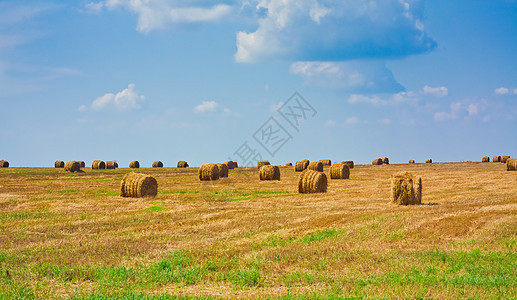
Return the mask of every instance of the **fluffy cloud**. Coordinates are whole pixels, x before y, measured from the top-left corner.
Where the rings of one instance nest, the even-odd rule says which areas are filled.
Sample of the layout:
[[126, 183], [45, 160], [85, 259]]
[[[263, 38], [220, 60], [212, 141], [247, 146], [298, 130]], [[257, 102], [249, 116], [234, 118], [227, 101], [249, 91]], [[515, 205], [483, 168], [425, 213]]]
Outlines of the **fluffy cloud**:
[[203, 101], [203, 102], [195, 107], [193, 108], [194, 112], [199, 113], [211, 112], [215, 112], [218, 106], [218, 103], [214, 101]]
[[361, 58], [384, 58], [401, 57], [425, 52], [434, 48], [437, 44], [426, 35], [421, 19], [422, 11], [422, 1], [386, 0], [382, 1], [364, 0], [349, 1], [335, 0], [259, 0], [256, 8], [267, 12], [266, 16], [259, 20], [258, 30], [251, 32], [240, 31], [237, 35], [237, 51], [234, 58], [239, 62], [252, 62], [279, 58], [303, 61], [342, 61]]
[[[481, 101], [475, 102], [468, 100], [463, 100], [465, 101], [451, 103], [450, 108], [450, 112], [436, 112], [434, 115], [434, 119], [437, 121], [454, 120], [462, 118], [466, 120], [473, 118], [479, 115], [481, 111], [485, 110], [487, 105], [485, 101]], [[485, 116], [482, 120], [488, 120], [489, 116]]]
[[345, 125], [349, 125], [350, 126], [359, 124], [362, 121], [357, 117], [350, 117], [345, 120]]
[[505, 95], [509, 94], [509, 89], [505, 87], [502, 87], [495, 89], [494, 93], [497, 95]]
[[358, 94], [353, 94], [348, 98], [348, 102], [352, 104], [365, 103], [378, 106], [379, 105], [393, 105], [405, 103], [416, 103], [420, 100], [417, 93], [411, 92], [400, 92], [391, 95], [391, 96], [385, 99], [375, 95], [371, 96]]
[[[113, 93], [108, 93], [102, 96], [95, 99], [89, 108], [93, 110], [100, 110], [110, 108], [115, 108], [121, 110], [126, 110], [137, 109], [141, 108], [141, 102], [145, 100], [144, 96], [139, 94], [135, 89], [135, 84], [130, 83], [127, 88], [115, 94]], [[88, 106], [83, 105], [79, 107], [80, 111], [88, 110]]]
[[423, 94], [427, 95], [431, 95], [437, 97], [444, 97], [448, 95], [448, 88], [443, 86], [434, 88], [426, 85], [423, 90]]

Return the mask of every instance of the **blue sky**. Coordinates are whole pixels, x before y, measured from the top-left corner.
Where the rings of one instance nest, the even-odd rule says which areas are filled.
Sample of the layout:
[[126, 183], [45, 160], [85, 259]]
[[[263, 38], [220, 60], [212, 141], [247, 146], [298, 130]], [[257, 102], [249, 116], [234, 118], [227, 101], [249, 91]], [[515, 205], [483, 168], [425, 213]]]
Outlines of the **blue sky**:
[[[452, 161], [479, 160], [485, 155], [517, 155], [517, 141], [514, 136], [517, 126], [517, 0], [473, 1], [360, 0], [352, 1], [324, 0], [314, 1], [302, 0], [194, 1], [176, 0], [0, 1], [0, 159], [7, 159], [12, 166], [51, 166], [55, 160], [117, 160], [122, 167], [136, 158], [144, 167], [159, 159], [167, 166], [174, 166], [178, 160], [186, 160], [192, 165], [233, 159], [242, 162], [244, 142], [250, 152], [277, 164], [304, 159], [354, 160], [358, 163], [370, 163], [373, 158], [388, 156], [393, 163], [415, 160]], [[313, 109], [298, 126], [293, 126], [281, 115], [294, 101], [287, 102], [296, 91]], [[266, 123], [272, 116], [277, 123]]]

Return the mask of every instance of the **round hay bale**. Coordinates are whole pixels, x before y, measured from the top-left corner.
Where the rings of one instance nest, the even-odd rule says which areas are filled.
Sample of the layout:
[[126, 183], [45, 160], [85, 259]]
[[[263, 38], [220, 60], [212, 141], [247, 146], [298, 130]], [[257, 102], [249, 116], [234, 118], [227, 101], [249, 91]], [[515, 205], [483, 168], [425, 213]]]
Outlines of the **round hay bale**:
[[234, 168], [238, 168], [238, 164], [237, 161], [233, 161], [234, 165]]
[[349, 179], [350, 174], [350, 170], [347, 164], [335, 164], [330, 167], [330, 178], [333, 179]]
[[290, 162], [289, 162], [284, 165], [286, 166], [292, 166], [294, 165]]
[[143, 174], [131, 172], [126, 174], [123, 179], [121, 185], [121, 191], [120, 196], [125, 197], [131, 197], [135, 198], [146, 197], [156, 197], [158, 190], [158, 184], [155, 178], [151, 176]]
[[257, 164], [259, 170], [262, 166], [266, 165], [270, 165], [270, 162], [266, 160], [262, 161], [259, 161]]
[[259, 170], [259, 178], [261, 181], [264, 180], [280, 180], [280, 169], [278, 166], [268, 165], [264, 165], [266, 166], [262, 166]]
[[495, 162], [501, 162], [501, 156], [493, 156], [493, 157], [492, 161]]
[[297, 161], [295, 164], [295, 172], [301, 172], [307, 169], [307, 168], [309, 164], [309, 160], [303, 160], [301, 161]]
[[308, 168], [310, 170], [318, 171], [319, 172], [323, 172], [323, 165], [320, 161], [317, 161], [309, 163]]
[[217, 165], [212, 163], [208, 164], [201, 165], [198, 171], [199, 179], [202, 181], [218, 180], [219, 178], [219, 169]]
[[234, 169], [235, 167], [235, 165], [233, 161], [227, 161], [224, 163], [228, 168], [229, 169]]
[[140, 168], [140, 165], [138, 161], [131, 161], [129, 164], [129, 168]]
[[465, 161], [468, 163], [472, 163], [472, 161], [470, 160]]
[[382, 164], [389, 165], [389, 158], [387, 157], [383, 157], [382, 160]]
[[56, 160], [58, 161], [55, 161], [54, 167], [57, 168], [64, 168], [65, 164], [64, 161]]
[[340, 163], [347, 165], [349, 168], [350, 169], [354, 168], [354, 161], [343, 161]]
[[188, 168], [189, 166], [187, 162], [185, 161], [178, 161], [177, 166], [177, 168]]
[[322, 160], [319, 161], [324, 165], [322, 166], [331, 166], [332, 164], [330, 159], [324, 159]]
[[506, 163], [507, 161], [510, 157], [509, 155], [503, 155], [505, 156], [501, 156], [501, 158], [500, 162], [502, 163]]
[[118, 163], [115, 161], [107, 161], [106, 164], [106, 169], [114, 169], [118, 168]]
[[413, 175], [407, 172], [403, 172], [391, 176], [391, 202], [396, 204], [403, 205], [408, 205], [421, 204], [422, 192], [422, 181], [420, 176], [414, 179]]
[[483, 163], [490, 162], [490, 158], [488, 156], [484, 156], [483, 158], [482, 156], [482, 161]]
[[383, 164], [383, 160], [381, 158], [377, 158], [373, 160], [372, 161], [372, 165], [381, 165]]
[[85, 168], [85, 166], [86, 166], [84, 161], [79, 161], [79, 162], [81, 166], [81, 168]]
[[517, 159], [509, 158], [506, 161], [507, 172], [508, 171], [517, 171]]
[[106, 165], [104, 161], [98, 160], [94, 160], [92, 163], [92, 169], [106, 169]]
[[9, 162], [5, 160], [0, 160], [0, 168], [8, 168], [9, 166]]
[[155, 168], [163, 168], [163, 163], [160, 161], [155, 161], [152, 163], [152, 167]]
[[70, 172], [75, 172], [80, 171], [81, 167], [81, 164], [77, 161], [69, 161], [65, 164], [64, 169], [65, 171]]
[[430, 159], [426, 159], [426, 163], [432, 163], [432, 159], [428, 158]]
[[300, 175], [298, 182], [298, 189], [299, 193], [323, 193], [327, 191], [327, 177], [325, 173], [307, 169], [303, 171]]
[[215, 165], [217, 165], [219, 173], [219, 178], [228, 177], [228, 173], [229, 169], [227, 165], [223, 163], [218, 163]]
[[413, 164], [416, 162], [414, 160], [410, 160], [409, 159], [408, 164]]

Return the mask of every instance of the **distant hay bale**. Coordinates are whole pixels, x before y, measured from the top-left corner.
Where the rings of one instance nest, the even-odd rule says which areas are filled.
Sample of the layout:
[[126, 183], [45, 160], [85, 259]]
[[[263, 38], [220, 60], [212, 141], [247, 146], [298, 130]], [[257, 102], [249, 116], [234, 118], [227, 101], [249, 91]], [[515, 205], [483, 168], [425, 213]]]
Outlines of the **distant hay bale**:
[[472, 163], [472, 161], [470, 160], [465, 161], [468, 163]]
[[430, 159], [426, 159], [426, 163], [432, 163], [432, 159], [428, 158]]
[[219, 169], [217, 165], [212, 163], [208, 164], [201, 165], [198, 171], [199, 179], [202, 181], [218, 180], [219, 178]]
[[408, 164], [413, 164], [416, 162], [414, 160], [410, 160], [409, 159]]
[[158, 190], [158, 184], [155, 178], [151, 176], [143, 174], [131, 172], [126, 174], [123, 179], [121, 185], [121, 191], [120, 196], [125, 197], [131, 197], [135, 198], [146, 197], [156, 197]]
[[327, 177], [325, 173], [307, 169], [303, 171], [300, 175], [298, 182], [298, 189], [299, 193], [323, 193], [327, 191]]
[[295, 164], [295, 172], [301, 172], [308, 168], [309, 162], [309, 160], [303, 160], [301, 161], [297, 161]]
[[64, 161], [56, 160], [58, 161], [55, 161], [54, 167], [57, 168], [64, 168], [65, 164]]
[[5, 160], [0, 160], [0, 168], [8, 168], [9, 166], [9, 162]]
[[233, 161], [234, 165], [234, 168], [238, 168], [238, 162], [237, 161]]
[[259, 169], [263, 166], [266, 165], [270, 165], [270, 162], [266, 160], [264, 161], [259, 161], [257, 164], [258, 169]]
[[104, 161], [98, 160], [94, 160], [92, 163], [92, 169], [106, 169], [106, 165]]
[[69, 161], [65, 164], [64, 169], [65, 171], [70, 172], [75, 172], [80, 171], [81, 167], [81, 164], [77, 161]]
[[506, 161], [507, 172], [508, 171], [517, 171], [517, 159], [509, 158]]
[[138, 161], [131, 161], [129, 165], [129, 168], [140, 168], [140, 165]]
[[292, 166], [294, 165], [290, 162], [289, 162], [284, 165], [286, 166]]
[[413, 175], [407, 172], [403, 172], [391, 176], [391, 202], [396, 204], [403, 205], [408, 205], [421, 204], [422, 194], [422, 182], [421, 177], [414, 178]]
[[118, 163], [115, 161], [107, 161], [106, 164], [106, 169], [114, 169], [118, 168]]
[[501, 158], [500, 162], [502, 163], [506, 163], [507, 161], [510, 157], [509, 155], [503, 155], [505, 156], [501, 156]]
[[483, 163], [490, 162], [490, 158], [488, 156], [484, 156], [483, 158], [482, 156], [482, 161]]
[[386, 165], [389, 165], [389, 158], [387, 157], [383, 157], [382, 159], [382, 163]]
[[188, 168], [189, 166], [187, 162], [185, 161], [178, 161], [177, 166], [177, 168]]
[[330, 159], [323, 159], [319, 161], [324, 165], [322, 166], [331, 166], [332, 164]]
[[152, 163], [152, 167], [155, 168], [163, 168], [163, 163], [160, 161], [155, 161]]
[[349, 168], [350, 169], [354, 168], [354, 161], [343, 161], [340, 163], [347, 165]]
[[493, 156], [493, 157], [492, 161], [495, 162], [501, 162], [501, 156]]
[[233, 161], [227, 161], [223, 164], [227, 165], [228, 169], [234, 169], [235, 167], [235, 165]]
[[263, 165], [259, 170], [259, 179], [262, 180], [280, 180], [280, 170], [278, 166], [268, 165]]
[[347, 164], [333, 164], [330, 168], [330, 178], [333, 179], [349, 179], [350, 174], [350, 170]]
[[308, 169], [311, 170], [317, 171], [319, 172], [323, 172], [323, 164], [319, 161], [315, 161], [310, 163], [309, 162]]
[[372, 161], [372, 165], [381, 165], [383, 164], [383, 160], [381, 158], [377, 158], [373, 160]]
[[84, 161], [77, 161], [80, 163], [81, 167], [81, 168], [85, 168], [85, 166], [86, 166]]
[[223, 163], [218, 163], [216, 164], [219, 172], [219, 178], [228, 177], [228, 173], [229, 169], [227, 165]]

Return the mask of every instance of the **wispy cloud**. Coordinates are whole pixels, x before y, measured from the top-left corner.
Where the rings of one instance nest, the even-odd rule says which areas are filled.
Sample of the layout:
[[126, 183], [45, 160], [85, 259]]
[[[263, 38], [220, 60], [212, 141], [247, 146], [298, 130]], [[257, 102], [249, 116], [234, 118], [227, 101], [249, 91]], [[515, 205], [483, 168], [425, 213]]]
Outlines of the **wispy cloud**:
[[90, 106], [82, 105], [79, 108], [80, 111], [84, 111], [90, 109], [96, 111], [113, 108], [120, 110], [130, 110], [137, 109], [141, 108], [141, 104], [145, 99], [145, 97], [135, 90], [135, 83], [130, 83], [127, 88], [119, 92], [115, 93], [107, 93], [95, 99]]
[[444, 97], [448, 95], [448, 88], [444, 86], [436, 87], [431, 87], [426, 85], [423, 89], [423, 94], [426, 95], [431, 95], [437, 97]]
[[193, 111], [196, 113], [215, 112], [219, 105], [217, 102], [213, 101], [203, 101], [202, 103], [194, 107]]
[[510, 93], [509, 89], [505, 87], [500, 87], [496, 89], [495, 89], [494, 93], [497, 95], [506, 95]]

